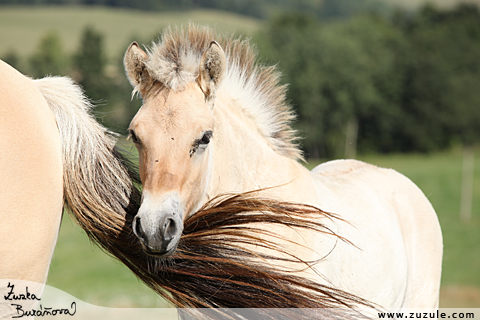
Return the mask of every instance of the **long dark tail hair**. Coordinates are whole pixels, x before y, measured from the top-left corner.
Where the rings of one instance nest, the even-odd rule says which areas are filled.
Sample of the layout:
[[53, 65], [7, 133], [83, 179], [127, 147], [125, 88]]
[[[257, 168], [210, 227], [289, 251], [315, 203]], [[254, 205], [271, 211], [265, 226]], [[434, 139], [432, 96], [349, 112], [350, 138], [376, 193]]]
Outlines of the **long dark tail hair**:
[[[220, 196], [210, 201], [184, 222], [184, 232], [176, 253], [165, 261], [146, 255], [132, 230], [132, 222], [140, 205], [141, 194], [139, 177], [135, 168], [122, 153], [116, 150], [113, 135], [96, 122], [90, 112], [91, 106], [79, 87], [67, 78], [47, 78], [34, 81], [55, 114], [62, 142], [64, 171], [64, 189], [66, 206], [90, 239], [129, 268], [150, 288], [178, 308], [283, 308], [329, 308], [332, 318], [345, 318], [345, 312], [354, 317], [358, 315], [349, 311], [359, 306], [370, 306], [366, 301], [340, 290], [313, 282], [294, 273], [273, 267], [278, 256], [260, 255], [245, 249], [250, 246], [262, 246], [281, 253], [289, 263], [310, 267], [309, 263], [301, 260], [292, 254], [288, 255], [272, 240], [264, 240], [268, 229], [257, 229], [254, 224], [279, 225], [336, 235], [319, 222], [321, 217], [339, 219], [314, 207], [261, 198], [256, 192]], [[245, 317], [243, 313], [221, 311], [217, 316], [228, 314], [233, 317]], [[264, 318], [270, 317], [268, 312], [263, 314]], [[283, 317], [289, 314], [281, 311]]]

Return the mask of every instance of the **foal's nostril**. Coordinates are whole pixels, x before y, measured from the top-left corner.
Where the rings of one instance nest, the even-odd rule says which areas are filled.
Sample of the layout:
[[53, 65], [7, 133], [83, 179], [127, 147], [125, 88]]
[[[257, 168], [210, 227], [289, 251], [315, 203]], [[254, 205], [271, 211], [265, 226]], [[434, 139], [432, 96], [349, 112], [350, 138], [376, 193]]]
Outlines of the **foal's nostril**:
[[166, 219], [162, 229], [164, 237], [164, 241], [171, 241], [174, 237], [176, 234], [177, 228], [175, 220], [171, 218], [167, 218], [169, 219]]
[[145, 242], [146, 238], [140, 222], [140, 217], [135, 217], [133, 222], [132, 224], [133, 230], [137, 237], [144, 242]]

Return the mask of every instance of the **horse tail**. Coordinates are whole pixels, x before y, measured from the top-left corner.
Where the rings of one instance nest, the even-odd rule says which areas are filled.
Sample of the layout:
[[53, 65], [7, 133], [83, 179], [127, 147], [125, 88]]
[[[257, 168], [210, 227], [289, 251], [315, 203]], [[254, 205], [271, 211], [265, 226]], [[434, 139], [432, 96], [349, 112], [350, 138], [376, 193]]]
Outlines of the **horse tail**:
[[65, 77], [48, 77], [33, 81], [46, 100], [55, 117], [61, 140], [63, 167], [64, 199], [66, 207], [91, 239], [107, 251], [110, 249], [106, 239], [117, 236], [123, 231], [127, 215], [134, 215], [139, 206], [140, 194], [131, 177], [138, 177], [133, 168], [122, 154], [115, 148], [116, 136], [97, 122], [91, 113], [92, 105], [84, 94], [82, 89], [69, 78]]

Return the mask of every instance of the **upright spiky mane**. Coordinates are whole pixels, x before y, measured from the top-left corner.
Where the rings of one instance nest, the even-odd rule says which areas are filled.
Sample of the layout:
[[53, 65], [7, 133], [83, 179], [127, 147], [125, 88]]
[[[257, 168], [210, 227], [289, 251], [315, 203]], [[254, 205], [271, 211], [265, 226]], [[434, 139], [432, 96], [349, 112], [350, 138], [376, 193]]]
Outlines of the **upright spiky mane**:
[[217, 91], [217, 96], [226, 95], [236, 100], [243, 110], [256, 120], [259, 130], [278, 153], [294, 159], [302, 159], [302, 154], [298, 147], [296, 133], [291, 126], [291, 122], [295, 119], [295, 115], [290, 106], [286, 101], [286, 86], [279, 83], [280, 73], [272, 66], [263, 66], [257, 63], [255, 50], [249, 41], [240, 37], [234, 38], [217, 34], [210, 28], [203, 26], [190, 25], [184, 28], [166, 28], [159, 41], [155, 43], [147, 50], [149, 58], [145, 65], [150, 76], [168, 88], [175, 91], [182, 91], [188, 83], [196, 81], [202, 56], [213, 40], [217, 41], [224, 49], [227, 61], [227, 69], [225, 77]]

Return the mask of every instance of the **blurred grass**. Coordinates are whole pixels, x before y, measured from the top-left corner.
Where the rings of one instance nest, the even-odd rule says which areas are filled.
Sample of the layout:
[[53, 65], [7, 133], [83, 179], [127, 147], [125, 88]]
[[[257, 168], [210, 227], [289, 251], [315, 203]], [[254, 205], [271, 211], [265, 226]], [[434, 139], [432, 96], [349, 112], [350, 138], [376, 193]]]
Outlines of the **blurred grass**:
[[[460, 191], [462, 163], [462, 150], [451, 151], [425, 155], [412, 154], [408, 155], [374, 156], [361, 157], [361, 160], [383, 167], [393, 168], [409, 177], [424, 191], [436, 210], [441, 224], [444, 238], [444, 256], [442, 282], [442, 306], [455, 307], [463, 306], [480, 307], [480, 166], [476, 165], [475, 174], [472, 220], [468, 223], [461, 222], [459, 215]], [[114, 307], [122, 306], [139, 307], [165, 307], [164, 302], [158, 298], [147, 288], [138, 281], [129, 270], [103, 253], [97, 248], [90, 244], [83, 231], [73, 225], [69, 217], [65, 214], [49, 276], [48, 284], [65, 291], [89, 303]], [[310, 161], [308, 168], [317, 165], [321, 161]], [[476, 160], [480, 162], [480, 153], [477, 149]], [[128, 144], [122, 143], [127, 149], [134, 152]], [[464, 299], [470, 299], [467, 305]]]
[[58, 33], [66, 51], [70, 53], [77, 50], [81, 33], [86, 26], [92, 26], [104, 35], [106, 51], [109, 56], [116, 58], [124, 52], [131, 40], [146, 41], [145, 36], [154, 37], [168, 24], [177, 25], [184, 23], [193, 22], [215, 26], [221, 32], [230, 32], [252, 34], [259, 26], [260, 20], [231, 13], [214, 10], [201, 10], [174, 12], [151, 12], [123, 9], [117, 9], [91, 6], [87, 7], [79, 6], [0, 6], [0, 57], [14, 50], [22, 57], [31, 55], [36, 49], [41, 38], [48, 32], [53, 30]]

